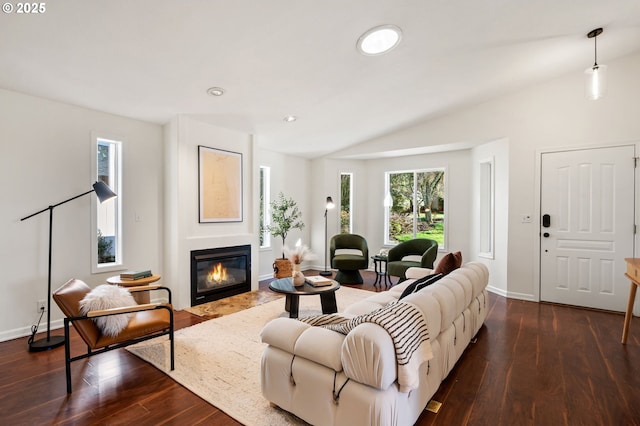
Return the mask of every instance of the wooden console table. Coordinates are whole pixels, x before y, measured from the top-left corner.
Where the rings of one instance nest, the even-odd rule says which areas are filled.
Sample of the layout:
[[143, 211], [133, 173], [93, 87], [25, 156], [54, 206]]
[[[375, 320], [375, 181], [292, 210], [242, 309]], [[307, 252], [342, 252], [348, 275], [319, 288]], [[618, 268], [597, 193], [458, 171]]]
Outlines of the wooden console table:
[[631, 281], [628, 301], [623, 328], [622, 340], [622, 344], [626, 344], [628, 335], [628, 332], [631, 320], [637, 289], [640, 284], [640, 258], [626, 258], [627, 266], [627, 271], [625, 274]]

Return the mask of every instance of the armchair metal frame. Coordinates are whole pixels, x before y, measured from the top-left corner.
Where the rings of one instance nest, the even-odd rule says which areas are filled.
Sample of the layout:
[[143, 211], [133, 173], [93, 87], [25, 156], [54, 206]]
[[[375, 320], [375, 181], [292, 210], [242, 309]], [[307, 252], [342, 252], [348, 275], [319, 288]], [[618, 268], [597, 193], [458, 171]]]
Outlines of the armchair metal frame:
[[[166, 290], [168, 294], [168, 303], [152, 303], [120, 308], [116, 308], [92, 311], [83, 316], [65, 317], [64, 322], [65, 344], [65, 364], [67, 393], [72, 393], [71, 372], [71, 362], [79, 360], [137, 343], [165, 335], [169, 335], [170, 345], [170, 370], [174, 370], [174, 314], [171, 302], [171, 290], [167, 287], [156, 285], [131, 287], [126, 290], [133, 292], [156, 290]], [[160, 331], [153, 332], [149, 334], [108, 345], [98, 349], [92, 349], [87, 343], [87, 353], [71, 357], [70, 342], [70, 324], [74, 321], [95, 319], [95, 318], [126, 313], [133, 313], [141, 311], [153, 310], [166, 309], [169, 313], [169, 327]]]

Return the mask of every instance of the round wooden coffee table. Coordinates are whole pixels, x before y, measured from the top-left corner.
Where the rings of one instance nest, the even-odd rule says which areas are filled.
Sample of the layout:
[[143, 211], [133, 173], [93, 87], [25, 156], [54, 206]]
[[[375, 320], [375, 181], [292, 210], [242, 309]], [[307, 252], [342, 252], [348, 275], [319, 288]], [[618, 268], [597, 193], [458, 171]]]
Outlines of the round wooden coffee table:
[[337, 313], [337, 307], [335, 293], [340, 287], [339, 282], [332, 280], [331, 285], [315, 287], [305, 282], [304, 286], [294, 287], [292, 277], [275, 279], [270, 283], [269, 287], [271, 291], [286, 294], [285, 309], [289, 314], [289, 318], [298, 318], [299, 304], [299, 296], [319, 295], [320, 297], [323, 314]]

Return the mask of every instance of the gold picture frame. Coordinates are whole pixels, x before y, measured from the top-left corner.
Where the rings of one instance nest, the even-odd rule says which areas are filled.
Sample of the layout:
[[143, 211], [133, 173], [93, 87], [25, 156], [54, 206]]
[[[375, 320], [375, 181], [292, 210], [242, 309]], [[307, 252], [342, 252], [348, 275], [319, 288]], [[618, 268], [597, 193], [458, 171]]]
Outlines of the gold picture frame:
[[199, 223], [222, 222], [241, 222], [243, 218], [243, 203], [242, 154], [234, 152], [202, 146], [198, 146], [199, 172]]

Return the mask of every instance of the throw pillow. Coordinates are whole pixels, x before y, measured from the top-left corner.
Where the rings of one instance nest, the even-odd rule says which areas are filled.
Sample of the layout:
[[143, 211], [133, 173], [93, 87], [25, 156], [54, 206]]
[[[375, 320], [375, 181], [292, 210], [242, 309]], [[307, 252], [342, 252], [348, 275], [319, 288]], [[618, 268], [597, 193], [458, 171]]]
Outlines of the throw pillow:
[[398, 300], [400, 300], [408, 295], [413, 293], [425, 287], [434, 283], [444, 276], [441, 274], [432, 274], [421, 278], [417, 279], [406, 287], [401, 295]]
[[435, 283], [436, 282], [445, 275], [440, 273], [438, 274], [433, 274], [431, 279], [420, 283], [415, 287], [414, 293], [419, 291], [428, 286]]
[[[91, 311], [114, 308], [133, 306], [138, 305], [129, 291], [122, 287], [106, 284], [98, 286], [92, 290], [79, 302], [81, 315], [85, 315]], [[120, 314], [96, 318], [92, 319], [104, 335], [115, 337], [128, 325], [131, 314]]]
[[445, 276], [454, 270], [459, 268], [462, 264], [462, 256], [460, 251], [453, 253], [449, 253], [442, 258], [439, 262], [434, 271], [434, 273], [441, 273]]

